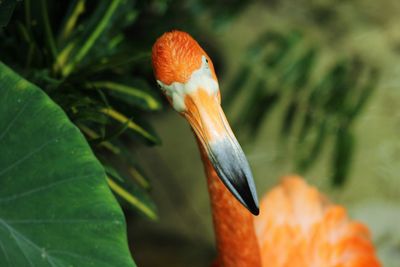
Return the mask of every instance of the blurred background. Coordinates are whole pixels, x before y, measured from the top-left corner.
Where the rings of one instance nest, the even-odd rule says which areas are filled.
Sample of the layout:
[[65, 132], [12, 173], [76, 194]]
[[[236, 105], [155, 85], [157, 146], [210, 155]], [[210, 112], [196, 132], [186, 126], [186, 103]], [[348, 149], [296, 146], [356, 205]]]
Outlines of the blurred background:
[[[398, 223], [400, 216], [400, 181], [398, 175], [400, 168], [400, 115], [398, 106], [400, 102], [400, 30], [400, 3], [396, 1], [321, 1], [219, 1], [219, 5], [211, 1], [174, 1], [165, 3], [165, 15], [178, 8], [181, 14], [193, 14], [193, 27], [181, 21], [160, 27], [158, 34], [175, 28], [188, 31], [204, 46], [216, 65], [223, 101], [223, 107], [249, 159], [260, 196], [277, 183], [283, 174], [299, 173], [307, 178], [310, 183], [319, 187], [333, 201], [347, 207], [352, 217], [362, 221], [370, 227], [383, 266], [397, 266], [400, 261], [400, 229]], [[154, 222], [132, 218], [130, 232], [133, 254], [140, 266], [162, 266], [169, 261], [174, 266], [207, 266], [215, 256], [215, 251], [207, 190], [201, 162], [194, 138], [186, 121], [167, 106], [162, 112], [150, 118], [163, 142], [161, 146], [150, 149], [140, 149], [142, 163], [153, 185], [152, 197], [157, 204], [159, 220]]]
[[28, 79], [40, 85], [60, 105], [86, 136], [96, 154], [106, 168], [109, 177], [130, 193], [131, 198], [121, 197], [120, 189], [112, 188], [121, 201], [126, 213], [131, 251], [138, 266], [209, 266], [216, 254], [206, 182], [195, 140], [186, 121], [170, 108], [159, 92], [152, 74], [150, 55], [152, 43], [164, 32], [174, 29], [187, 31], [202, 45], [214, 62], [219, 80], [224, 110], [247, 156], [253, 171], [260, 197], [278, 182], [281, 176], [294, 173], [300, 174], [323, 192], [334, 202], [346, 206], [351, 216], [369, 226], [383, 266], [398, 267], [400, 260], [400, 147], [400, 16], [400, 2], [396, 0], [313, 1], [273, 0], [226, 0], [222, 1], [196, 0], [104, 1], [98, 4], [83, 0], [54, 2], [41, 0], [37, 7], [28, 1], [18, 4], [8, 26], [1, 33], [0, 57]]

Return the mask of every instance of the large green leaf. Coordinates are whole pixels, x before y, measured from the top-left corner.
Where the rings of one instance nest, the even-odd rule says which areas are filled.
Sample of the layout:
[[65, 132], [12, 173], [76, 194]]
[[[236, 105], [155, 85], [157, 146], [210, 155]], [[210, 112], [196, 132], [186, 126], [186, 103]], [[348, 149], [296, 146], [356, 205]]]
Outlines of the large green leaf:
[[125, 231], [125, 224], [122, 212], [106, 183], [104, 170], [92, 153], [87, 143], [79, 131], [68, 119], [61, 109], [55, 104], [38, 88], [20, 77], [0, 62], [0, 247], [0, 266], [9, 267], [30, 266], [50, 267], [120, 266], [135, 266], [128, 249]]

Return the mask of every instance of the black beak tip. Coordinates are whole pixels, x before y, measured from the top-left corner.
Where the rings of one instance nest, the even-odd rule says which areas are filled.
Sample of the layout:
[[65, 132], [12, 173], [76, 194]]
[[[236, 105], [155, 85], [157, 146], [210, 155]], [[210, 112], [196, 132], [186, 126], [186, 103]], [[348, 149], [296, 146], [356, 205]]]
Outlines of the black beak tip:
[[259, 214], [259, 208], [255, 209], [257, 210], [252, 211], [252, 214], [256, 216], [260, 215]]
[[252, 207], [254, 208], [249, 209], [249, 210], [252, 214], [256, 216], [259, 215], [259, 207], [257, 206]]
[[256, 216], [259, 215], [259, 207], [258, 202], [256, 197], [251, 196], [247, 198], [244, 198], [242, 203], [252, 214]]
[[246, 182], [242, 183], [231, 183], [231, 181], [227, 182], [223, 180], [227, 179], [223, 176], [222, 180], [227, 186], [230, 191], [243, 206], [254, 215], [259, 215], [259, 207], [257, 195], [254, 184], [252, 178], [248, 180], [241, 176], [238, 177], [241, 177]]

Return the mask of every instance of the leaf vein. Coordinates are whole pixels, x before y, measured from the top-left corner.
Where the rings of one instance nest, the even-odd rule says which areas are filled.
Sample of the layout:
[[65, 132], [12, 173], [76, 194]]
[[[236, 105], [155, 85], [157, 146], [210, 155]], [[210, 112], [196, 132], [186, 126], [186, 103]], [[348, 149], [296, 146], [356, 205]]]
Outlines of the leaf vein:
[[20, 108], [18, 112], [8, 124], [1, 134], [0, 137], [0, 142], [3, 139], [14, 124], [18, 119], [20, 115], [24, 112], [30, 101], [26, 100], [26, 101], [22, 107], [23, 108]]
[[90, 260], [91, 261], [94, 263], [95, 262], [100, 262], [103, 264], [101, 265], [108, 266], [113, 267], [113, 266], [109, 264], [99, 260], [95, 259], [91, 257], [85, 257], [72, 252], [67, 251], [63, 250], [49, 250], [48, 252], [54, 255], [55, 254], [65, 255], [76, 258], [85, 260], [86, 261]]
[[0, 172], [0, 176], [4, 175], [6, 173], [15, 167], [22, 163], [26, 160], [28, 159], [35, 154], [39, 152], [43, 149], [49, 144], [52, 142], [53, 142], [58, 138], [55, 138], [51, 140], [46, 142], [40, 146], [38, 147], [30, 153], [29, 153], [23, 157], [16, 161], [6, 168], [4, 169]]
[[0, 198], [0, 203], [8, 202], [11, 201], [31, 195], [57, 186], [61, 184], [67, 183], [73, 181], [83, 180], [94, 175], [91, 174], [90, 174], [82, 176], [64, 179], [47, 185], [40, 186], [22, 193], [11, 196]]
[[16, 244], [28, 262], [30, 266], [34, 266], [30, 258], [25, 252], [21, 245], [19, 238], [17, 238], [16, 233], [16, 231], [10, 226], [4, 220], [0, 219], [0, 223], [4, 225], [5, 227], [10, 233], [12, 237], [15, 241]]
[[7, 266], [11, 266], [10, 263], [8, 254], [5, 249], [2, 241], [0, 239], [0, 246], [1, 250], [5, 256], [6, 262], [7, 262]]
[[[42, 254], [43, 250], [36, 244], [29, 239], [14, 228], [7, 222], [3, 219], [0, 218], [0, 224], [1, 224], [8, 230], [23, 254], [30, 264], [30, 266], [34, 266], [31, 260], [22, 248], [20, 242], [23, 241], [35, 249], [41, 254]], [[48, 255], [44, 258], [51, 264], [49, 265], [54, 266], [52, 256], [51, 257], [49, 253], [47, 253]]]

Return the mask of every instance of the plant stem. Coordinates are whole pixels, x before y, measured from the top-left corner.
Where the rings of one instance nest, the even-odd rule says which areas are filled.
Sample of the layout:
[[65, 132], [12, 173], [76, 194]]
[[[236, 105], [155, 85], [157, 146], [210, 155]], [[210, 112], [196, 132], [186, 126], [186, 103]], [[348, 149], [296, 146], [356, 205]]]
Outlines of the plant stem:
[[47, 42], [53, 59], [56, 59], [57, 57], [57, 50], [52, 31], [48, 14], [48, 11], [47, 4], [46, 0], [40, 0], [41, 11], [43, 18], [44, 28]]
[[116, 10], [118, 6], [121, 2], [121, 0], [114, 0], [110, 5], [105, 14], [95, 29], [77, 53], [73, 60], [67, 65], [65, 67], [63, 70], [63, 75], [64, 77], [69, 75], [77, 63], [81, 61], [93, 46], [102, 33], [105, 29], [109, 23], [109, 21]]
[[97, 81], [93, 82], [87, 83], [86, 87], [91, 88], [100, 88], [118, 92], [121, 93], [132, 96], [136, 98], [140, 99], [145, 102], [150, 109], [155, 110], [161, 108], [161, 104], [153, 97], [149, 94], [144, 91], [144, 90], [122, 84], [120, 84], [110, 81]]
[[[83, 132], [89, 137], [93, 139], [96, 139], [101, 138], [100, 135], [88, 127], [82, 124], [79, 124], [78, 126], [81, 131]], [[114, 146], [111, 142], [105, 141], [104, 141], [99, 144], [110, 151], [115, 154], [120, 154], [120, 149], [116, 146]]]
[[114, 182], [111, 178], [107, 177], [107, 181], [110, 188], [122, 198], [137, 208], [145, 214], [150, 218], [156, 221], [157, 217], [157, 216], [152, 210], [147, 207], [140, 201], [138, 199], [123, 188], [119, 186], [116, 182]]
[[71, 14], [66, 22], [62, 31], [59, 37], [59, 41], [65, 40], [71, 33], [74, 28], [79, 17], [85, 10], [85, 0], [78, 0], [75, 5], [71, 13]]
[[137, 169], [130, 167], [129, 167], [128, 171], [132, 178], [139, 184], [146, 189], [149, 189], [150, 187], [150, 185], [143, 176]]
[[25, 0], [24, 3], [25, 20], [26, 26], [29, 30], [30, 29], [31, 21], [31, 1], [29, 0]]
[[127, 123], [127, 127], [132, 130], [138, 133], [147, 139], [151, 141], [156, 143], [157, 141], [153, 136], [144, 129], [130, 119], [125, 116], [112, 108], [101, 108], [103, 109], [99, 110], [108, 116], [121, 123]]

